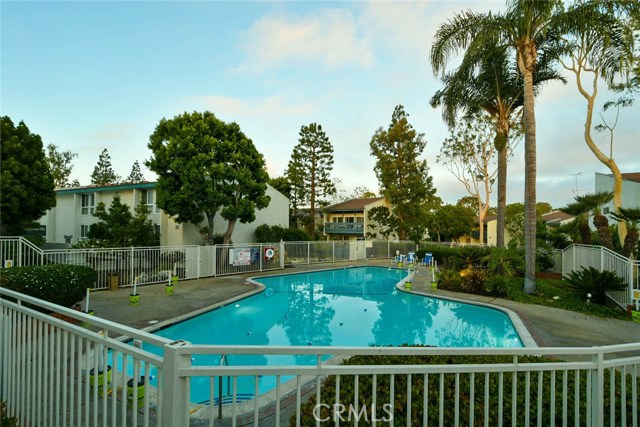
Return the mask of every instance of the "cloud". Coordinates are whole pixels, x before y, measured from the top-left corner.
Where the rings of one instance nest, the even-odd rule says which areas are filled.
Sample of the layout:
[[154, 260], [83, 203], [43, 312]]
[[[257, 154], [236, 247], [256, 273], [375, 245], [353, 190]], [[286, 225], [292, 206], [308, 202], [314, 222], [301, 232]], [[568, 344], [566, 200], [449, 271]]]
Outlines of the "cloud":
[[353, 15], [348, 9], [322, 9], [312, 16], [304, 17], [289, 15], [265, 15], [254, 23], [244, 35], [242, 45], [246, 53], [247, 59], [240, 68], [258, 71], [285, 66], [299, 60], [315, 62], [332, 69], [340, 68], [351, 65], [366, 68], [372, 64], [373, 58], [372, 48], [368, 40], [361, 35]]

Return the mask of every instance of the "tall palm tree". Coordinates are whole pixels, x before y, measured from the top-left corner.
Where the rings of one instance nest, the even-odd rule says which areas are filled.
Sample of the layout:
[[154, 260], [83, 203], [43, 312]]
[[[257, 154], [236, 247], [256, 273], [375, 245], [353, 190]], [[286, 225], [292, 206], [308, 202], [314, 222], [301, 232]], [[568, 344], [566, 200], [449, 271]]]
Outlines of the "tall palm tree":
[[[487, 39], [487, 45], [476, 51], [468, 51], [458, 68], [442, 77], [444, 87], [436, 92], [430, 101], [432, 107], [443, 106], [443, 119], [450, 128], [456, 123], [458, 111], [462, 111], [466, 115], [471, 115], [480, 109], [489, 114], [495, 126], [494, 145], [498, 153], [497, 230], [497, 247], [504, 247], [506, 195], [507, 161], [511, 148], [509, 144], [513, 129], [517, 126], [521, 118], [521, 108], [523, 104], [523, 81], [506, 46], [496, 46], [495, 41]], [[549, 66], [548, 55], [543, 55], [534, 78], [534, 89], [538, 89], [542, 83], [555, 79], [565, 82], [567, 81]]]
[[536, 130], [534, 102], [534, 75], [537, 68], [538, 51], [545, 52], [551, 47], [556, 40], [556, 33], [552, 31], [555, 18], [562, 10], [562, 0], [509, 0], [505, 14], [461, 12], [438, 28], [431, 51], [431, 62], [435, 73], [441, 72], [450, 60], [464, 50], [466, 54], [484, 49], [488, 42], [497, 41], [496, 45], [512, 49], [515, 53], [515, 61], [523, 79], [523, 111], [525, 142], [525, 277], [524, 292], [535, 293], [536, 225]]
[[604, 205], [611, 201], [613, 198], [613, 192], [597, 192], [575, 197], [576, 202], [590, 210], [593, 216], [593, 223], [597, 230], [600, 237], [601, 245], [609, 249], [613, 249], [612, 238], [607, 217], [602, 213]]
[[627, 225], [627, 233], [623, 244], [622, 255], [626, 257], [631, 257], [635, 248], [638, 244], [640, 223], [640, 208], [619, 208], [618, 212], [612, 214], [613, 218], [620, 223], [624, 221]]

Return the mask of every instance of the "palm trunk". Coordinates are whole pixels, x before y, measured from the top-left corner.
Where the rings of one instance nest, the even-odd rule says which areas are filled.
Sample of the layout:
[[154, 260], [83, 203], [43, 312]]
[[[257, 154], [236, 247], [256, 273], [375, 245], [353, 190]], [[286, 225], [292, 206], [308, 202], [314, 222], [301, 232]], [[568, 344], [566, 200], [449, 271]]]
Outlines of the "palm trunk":
[[613, 249], [611, 232], [610, 231], [607, 217], [603, 215], [599, 214], [594, 216], [593, 223], [597, 230], [600, 238], [601, 245], [608, 249]]
[[582, 241], [581, 243], [588, 245], [592, 244], [591, 243], [591, 231], [588, 222], [585, 218], [581, 218], [579, 224], [579, 228], [580, 234]]
[[523, 106], [525, 135], [525, 191], [524, 198], [525, 210], [524, 214], [525, 270], [524, 292], [530, 294], [536, 291], [535, 273], [536, 269], [536, 175], [537, 171], [536, 146], [536, 128], [534, 102], [533, 79], [533, 71], [535, 67], [536, 49], [533, 40], [524, 40], [518, 49], [518, 64], [524, 78], [524, 102]]
[[505, 246], [505, 232], [506, 210], [506, 191], [507, 169], [507, 148], [506, 143], [498, 153], [497, 200], [497, 239], [496, 246], [502, 248]]
[[629, 229], [626, 235], [622, 251], [622, 255], [628, 258], [630, 258], [637, 243], [638, 242], [639, 234], [637, 229]]

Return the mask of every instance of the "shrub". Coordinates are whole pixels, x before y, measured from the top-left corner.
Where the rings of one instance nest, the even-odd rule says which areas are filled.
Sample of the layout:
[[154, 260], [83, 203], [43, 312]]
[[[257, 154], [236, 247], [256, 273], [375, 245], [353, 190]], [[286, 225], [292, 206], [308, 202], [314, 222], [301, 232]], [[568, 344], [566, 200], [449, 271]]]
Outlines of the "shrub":
[[255, 234], [257, 243], [270, 243], [282, 241], [308, 241], [312, 240], [310, 235], [305, 231], [295, 228], [284, 228], [278, 225], [270, 226], [264, 224], [256, 228]]
[[504, 275], [495, 275], [486, 279], [484, 286], [487, 293], [492, 295], [501, 296], [507, 296], [509, 292], [510, 285], [510, 281], [508, 277]]
[[487, 268], [490, 273], [509, 277], [518, 276], [523, 276], [525, 268], [524, 255], [521, 251], [505, 248], [494, 248], [487, 257]]
[[419, 249], [416, 253], [417, 258], [421, 261], [426, 253], [431, 253], [436, 261], [437, 260], [439, 265], [443, 265], [444, 262], [452, 255], [458, 252], [461, 248], [451, 248], [447, 246], [439, 245], [427, 245], [426, 247]]
[[71, 307], [83, 299], [87, 288], [93, 288], [97, 280], [97, 272], [90, 267], [69, 265], [49, 265], [47, 266], [38, 266], [16, 267], [0, 270], [0, 281], [3, 287], [62, 306]]
[[0, 401], [0, 426], [3, 427], [16, 427], [18, 426], [18, 422], [17, 418], [13, 417], [9, 417], [7, 414], [7, 409], [6, 404], [2, 401]]
[[598, 304], [605, 305], [607, 301], [606, 292], [613, 291], [619, 291], [627, 289], [627, 285], [625, 284], [624, 280], [611, 271], [606, 270], [600, 271], [593, 267], [583, 268], [579, 271], [574, 271], [564, 278], [565, 283], [583, 300], [587, 300], [587, 294], [591, 294], [591, 301]]
[[[538, 379], [529, 381], [526, 372], [519, 372], [514, 375], [510, 373], [503, 375], [473, 375], [473, 386], [476, 391], [472, 398], [469, 392], [472, 382], [471, 375], [451, 373], [441, 376], [437, 374], [428, 375], [428, 387], [424, 386], [425, 375], [412, 375], [410, 385], [407, 375], [397, 374], [393, 376], [380, 374], [376, 375], [376, 408], [378, 417], [387, 416], [381, 405], [392, 402], [393, 424], [399, 426], [408, 425], [407, 404], [410, 390], [412, 425], [422, 424], [422, 415], [428, 413], [427, 425], [441, 425], [439, 419], [441, 407], [445, 416], [443, 426], [456, 426], [456, 418], [451, 416], [458, 408], [460, 425], [467, 425], [472, 418], [475, 425], [484, 425], [486, 415], [489, 425], [525, 425], [526, 411], [521, 411], [523, 395], [529, 397], [531, 407], [549, 408], [554, 403], [556, 408], [562, 408], [564, 395], [558, 391], [558, 384], [565, 382], [568, 390], [580, 392], [566, 395], [568, 408], [578, 408], [579, 421], [584, 421], [590, 408], [582, 404], [576, 406], [576, 396], [586, 396], [588, 392], [584, 376], [576, 376], [576, 371], [552, 371], [541, 376], [541, 394], [538, 394]], [[403, 356], [370, 355], [366, 356], [355, 356], [344, 362], [345, 365], [438, 365], [492, 363], [511, 363], [514, 357], [501, 355], [483, 356], [428, 355]], [[332, 406], [334, 402], [342, 404], [347, 408], [355, 402], [356, 380], [353, 375], [340, 375], [339, 402], [336, 402], [336, 376], [330, 376], [321, 385], [319, 402]], [[614, 405], [612, 415], [610, 384], [620, 384], [623, 379], [620, 372], [607, 369], [604, 374], [603, 386], [605, 390], [603, 410], [607, 419], [612, 416], [620, 419], [620, 405]], [[625, 374], [625, 397], [615, 396], [616, 401], [625, 400], [627, 420], [637, 416], [632, 410], [634, 394], [632, 390], [640, 386], [640, 379], [630, 374]], [[357, 380], [359, 405], [367, 405], [370, 410], [373, 400], [373, 376], [360, 374]], [[551, 418], [551, 411], [544, 410], [539, 413], [532, 411], [528, 413], [530, 425], [555, 425], [563, 415], [556, 412], [556, 419]], [[312, 413], [317, 402], [315, 392], [301, 407], [301, 426], [317, 426]], [[522, 363], [547, 363], [556, 361], [543, 357], [521, 356], [517, 359]], [[568, 425], [577, 424], [575, 411], [571, 410], [565, 416]], [[502, 414], [500, 417], [496, 397], [498, 393], [502, 393]], [[490, 392], [488, 405], [484, 400], [485, 381]], [[372, 425], [370, 416], [368, 420], [361, 419], [361, 425]], [[332, 417], [320, 425], [335, 425]], [[460, 390], [459, 401], [453, 397], [454, 390]], [[444, 390], [444, 400], [439, 399], [440, 388]], [[324, 419], [332, 414], [326, 411], [320, 414]], [[290, 425], [296, 425], [296, 415], [290, 419]], [[611, 372], [615, 372], [615, 380], [610, 378]], [[392, 379], [394, 392], [392, 400], [391, 391]], [[474, 410], [470, 413], [472, 401]], [[423, 395], [426, 389], [428, 398]], [[349, 422], [343, 425], [353, 425]]]

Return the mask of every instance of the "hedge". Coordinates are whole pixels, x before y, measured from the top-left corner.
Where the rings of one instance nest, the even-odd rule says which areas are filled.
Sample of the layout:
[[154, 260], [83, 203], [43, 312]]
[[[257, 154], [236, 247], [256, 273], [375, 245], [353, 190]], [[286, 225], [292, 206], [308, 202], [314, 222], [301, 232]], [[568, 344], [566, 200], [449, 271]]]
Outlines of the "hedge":
[[[378, 374], [376, 380], [376, 409], [378, 420], [382, 417], [389, 418], [392, 411], [394, 424], [398, 426], [406, 425], [409, 414], [412, 425], [422, 425], [424, 411], [428, 412], [428, 425], [439, 425], [439, 413], [440, 409], [439, 392], [442, 386], [445, 394], [443, 405], [445, 426], [454, 426], [455, 403], [454, 392], [459, 386], [459, 425], [469, 425], [472, 418], [475, 425], [484, 425], [485, 409], [485, 374], [474, 375], [473, 413], [470, 412], [471, 394], [471, 379], [469, 375], [444, 374], [442, 385], [439, 373], [428, 375], [428, 389], [427, 407], [424, 407], [424, 375], [411, 375], [411, 414], [407, 413], [407, 375], [395, 374], [394, 380], [393, 408], [382, 406], [390, 402], [391, 376]], [[489, 398], [487, 417], [491, 426], [500, 425], [498, 400], [499, 390], [502, 389], [502, 425], [525, 425], [526, 372], [518, 372], [515, 386], [517, 407], [512, 407], [513, 373], [505, 373], [501, 379], [499, 374], [493, 373], [488, 376]], [[529, 425], [535, 425], [539, 421], [544, 425], [556, 425], [562, 418], [562, 390], [565, 371], [554, 371], [542, 374], [542, 401], [538, 402], [538, 374], [531, 374], [529, 387], [530, 411]], [[512, 363], [513, 356], [456, 356], [450, 355], [416, 356], [355, 356], [344, 363], [348, 365], [422, 365], [435, 364], [439, 365], [493, 363]], [[582, 426], [586, 421], [589, 408], [585, 405], [587, 393], [587, 375], [582, 371], [577, 379], [575, 370], [566, 371], [568, 412], [566, 416], [567, 425], [575, 425], [575, 389], [579, 389], [579, 419]], [[334, 426], [334, 421], [330, 410], [336, 400], [336, 385], [335, 376], [331, 376], [322, 383], [320, 402], [326, 405], [315, 412], [323, 421], [320, 425]], [[355, 402], [354, 375], [341, 375], [340, 381], [339, 403], [347, 408]], [[610, 398], [611, 370], [607, 369], [604, 374], [604, 404], [605, 420], [613, 415], [617, 420], [621, 419], [621, 396], [616, 395], [615, 413], [611, 414]], [[371, 410], [373, 379], [371, 375], [358, 375], [358, 406], [367, 405]], [[640, 388], [640, 378], [626, 374], [626, 419], [640, 416], [640, 405], [636, 414], [632, 414], [633, 384]], [[317, 426], [313, 415], [317, 397], [313, 394], [301, 408], [302, 426]], [[547, 363], [552, 360], [543, 357], [521, 356], [518, 360], [522, 363]], [[555, 385], [555, 420], [550, 419], [551, 389]], [[537, 419], [537, 404], [543, 408], [541, 421]], [[621, 373], [616, 371], [615, 385], [621, 385]], [[370, 420], [360, 419], [359, 426], [373, 425]], [[295, 426], [295, 414], [290, 420], [290, 425]], [[353, 420], [339, 425], [354, 425]], [[387, 421], [376, 425], [390, 425]], [[515, 408], [515, 419], [511, 419]]]
[[85, 266], [63, 265], [47, 265], [43, 266], [14, 267], [0, 270], [0, 283], [2, 287], [56, 304], [67, 307], [71, 307], [83, 299], [87, 288], [94, 288], [98, 275], [94, 269]]

